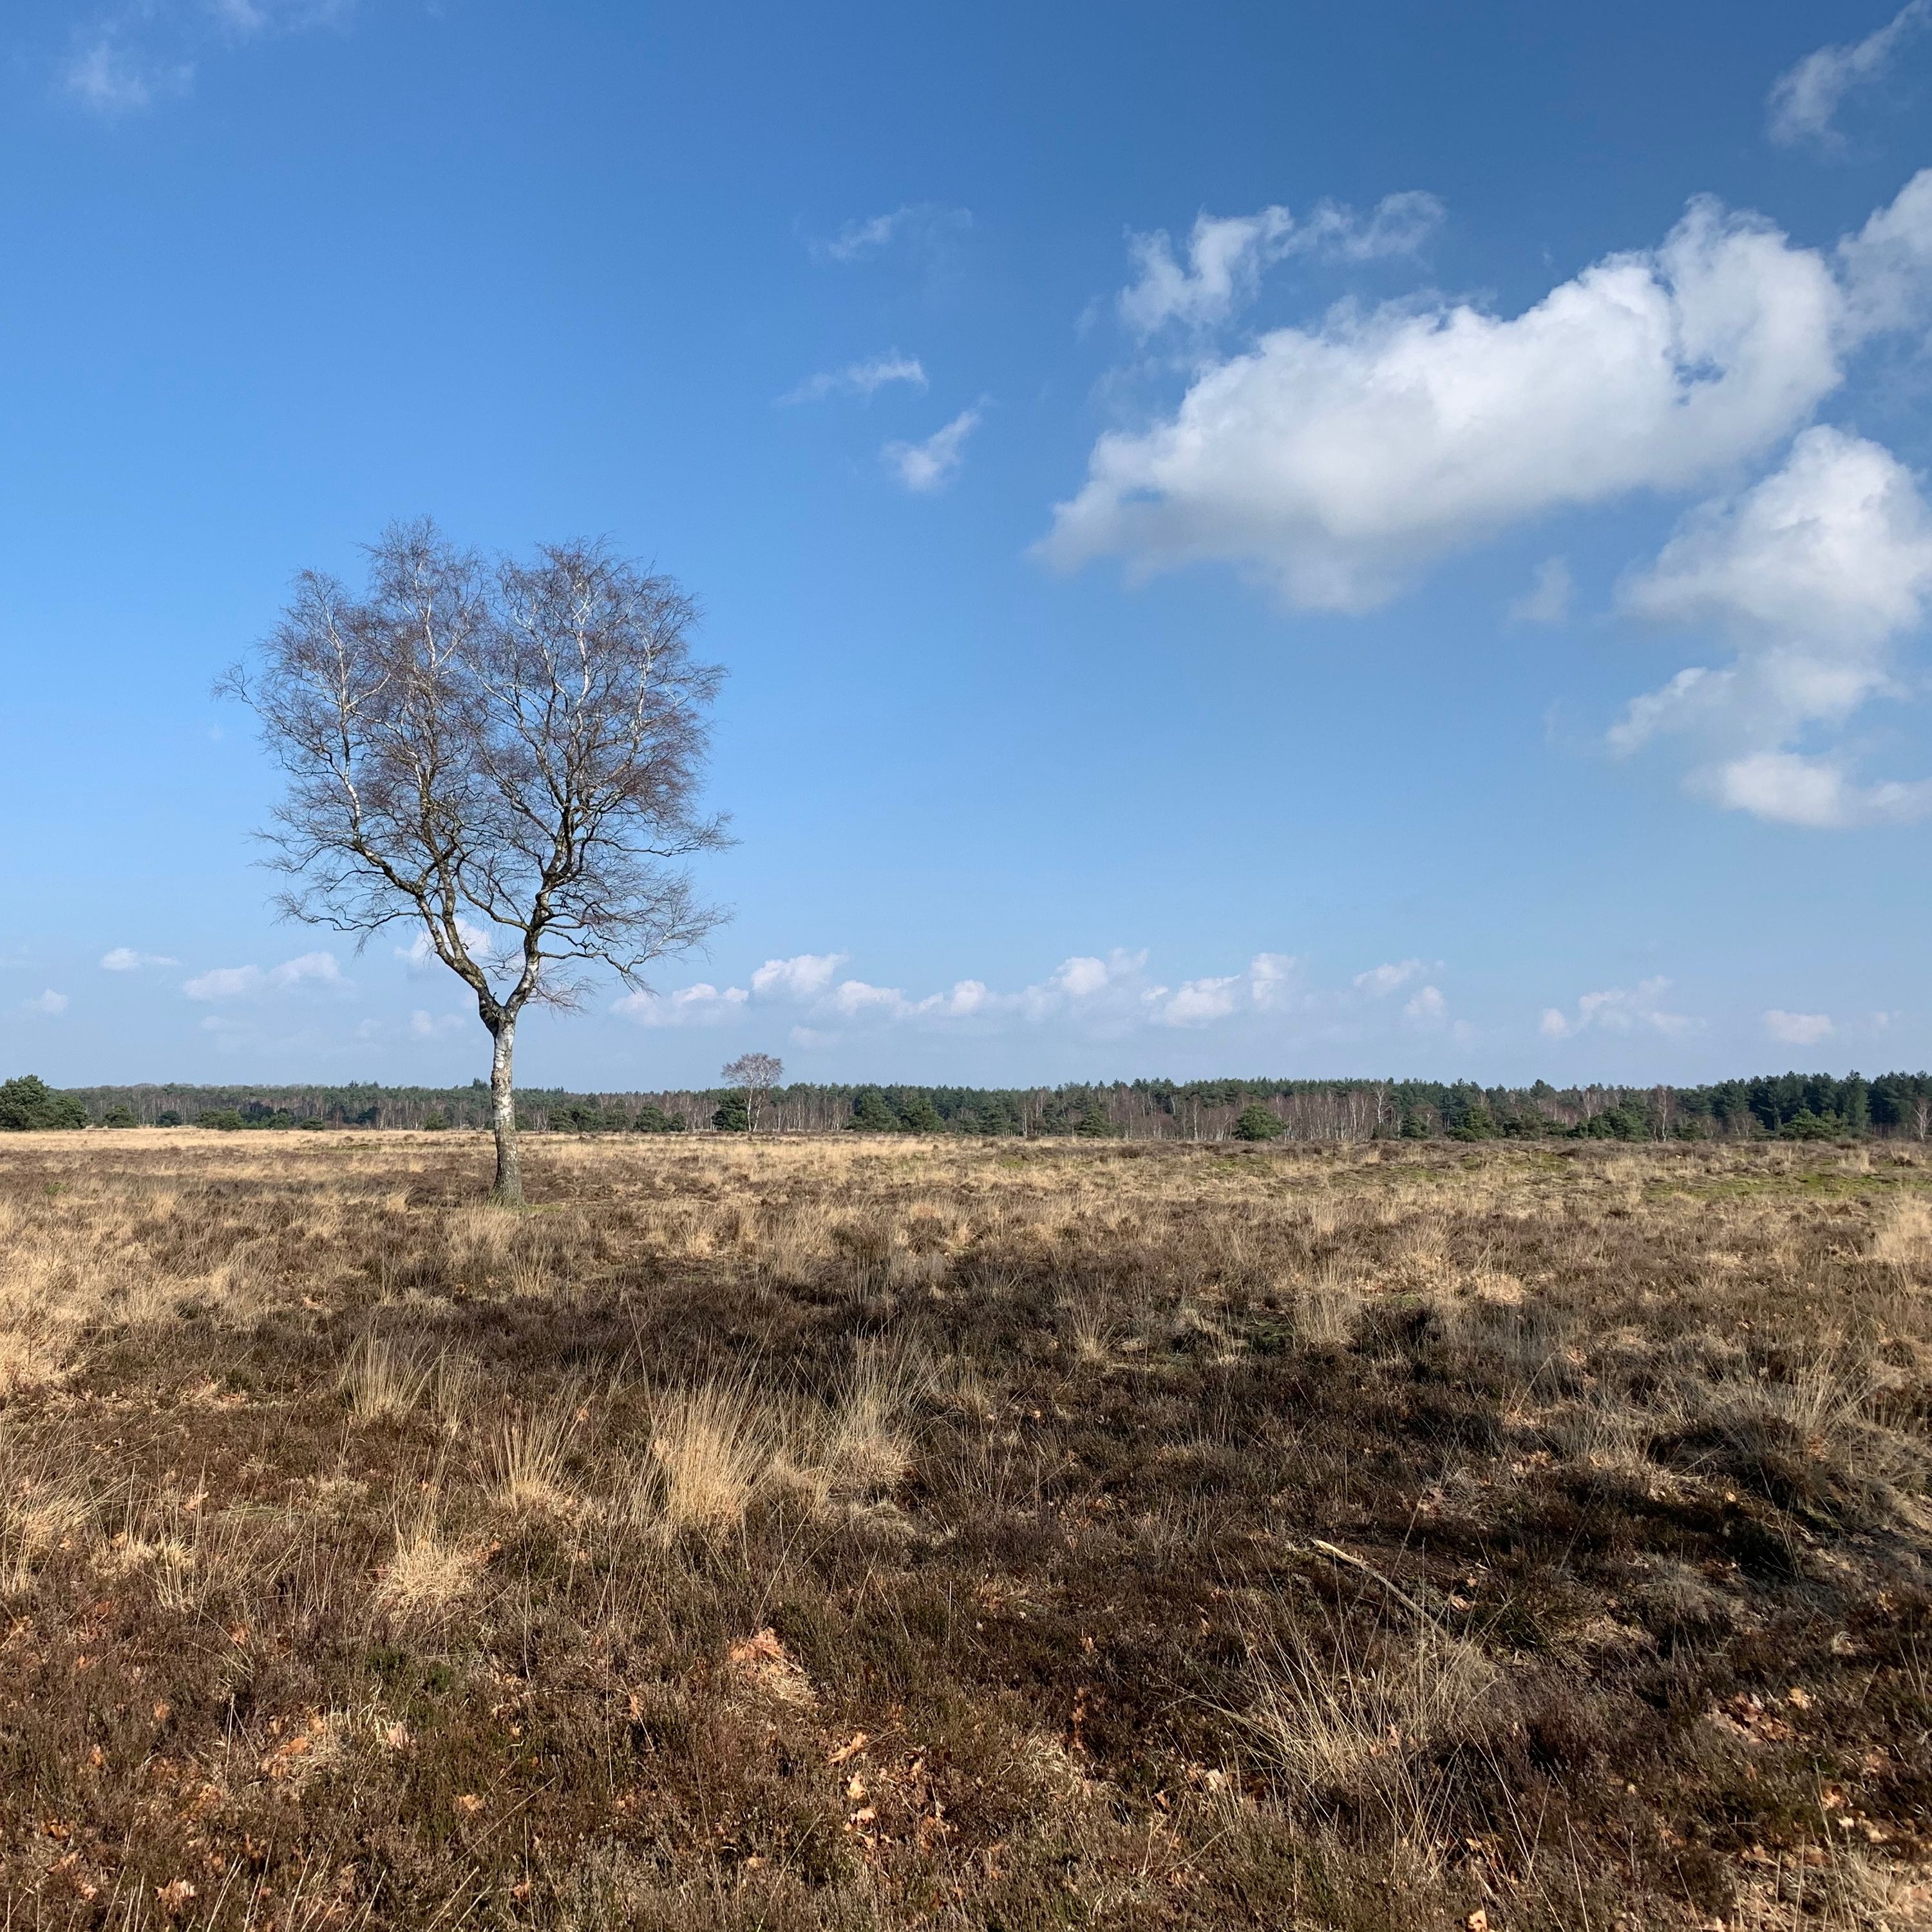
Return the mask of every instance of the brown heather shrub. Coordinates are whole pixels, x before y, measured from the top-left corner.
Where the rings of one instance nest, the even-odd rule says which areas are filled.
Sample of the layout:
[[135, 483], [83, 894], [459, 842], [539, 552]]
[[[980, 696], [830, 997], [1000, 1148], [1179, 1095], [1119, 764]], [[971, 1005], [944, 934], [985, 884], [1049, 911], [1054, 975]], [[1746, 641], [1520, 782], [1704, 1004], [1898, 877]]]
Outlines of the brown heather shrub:
[[1090, 1144], [882, 1139], [531, 1138], [526, 1214], [478, 1206], [488, 1148], [469, 1134], [236, 1136], [184, 1131], [0, 1140], [0, 1916], [66, 1932], [400, 1932], [425, 1927], [742, 1928], [1321, 1928], [1329, 1932], [1904, 1929], [1932, 1917], [1931, 1169], [1911, 1149]]

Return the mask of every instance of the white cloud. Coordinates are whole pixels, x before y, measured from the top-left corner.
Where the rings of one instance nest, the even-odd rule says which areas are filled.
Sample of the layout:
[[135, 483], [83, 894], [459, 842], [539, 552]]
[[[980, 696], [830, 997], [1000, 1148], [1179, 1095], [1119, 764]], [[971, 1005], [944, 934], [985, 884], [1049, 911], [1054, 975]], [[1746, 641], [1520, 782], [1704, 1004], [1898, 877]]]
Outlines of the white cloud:
[[1566, 560], [1558, 556], [1544, 560], [1534, 572], [1530, 589], [1512, 602], [1508, 613], [1514, 621], [1547, 624], [1560, 623], [1568, 616], [1574, 596], [1574, 579]]
[[1214, 218], [1203, 212], [1194, 221], [1184, 263], [1176, 258], [1172, 239], [1166, 230], [1129, 236], [1130, 252], [1138, 268], [1138, 279], [1117, 298], [1120, 319], [1132, 332], [1144, 338], [1171, 322], [1199, 329], [1221, 323], [1253, 296], [1265, 268], [1292, 254], [1321, 253], [1356, 262], [1414, 251], [1432, 234], [1444, 218], [1442, 205], [1433, 195], [1412, 190], [1385, 197], [1365, 222], [1352, 209], [1324, 201], [1306, 220], [1298, 223], [1286, 208], [1274, 205], [1248, 217]]
[[1856, 783], [1840, 764], [1828, 758], [1769, 752], [1732, 760], [1705, 776], [1709, 796], [1722, 808], [1743, 811], [1768, 820], [1819, 830], [1912, 823], [1932, 811], [1932, 781]]
[[1614, 988], [1584, 994], [1578, 1000], [1574, 1016], [1553, 1007], [1544, 1010], [1539, 1030], [1546, 1038], [1564, 1039], [1592, 1030], [1617, 1033], [1652, 1031], [1672, 1038], [1702, 1030], [1702, 1020], [1663, 1009], [1660, 1000], [1672, 982], [1660, 976], [1642, 981], [1634, 989]]
[[1425, 970], [1422, 960], [1414, 958], [1381, 964], [1354, 975], [1352, 983], [1357, 991], [1375, 998], [1384, 997], [1408, 983]]
[[922, 442], [890, 442], [881, 449], [881, 458], [904, 488], [922, 494], [936, 490], [950, 478], [962, 462], [964, 442], [980, 421], [981, 410], [974, 407], [964, 411]]
[[154, 59], [128, 44], [116, 22], [100, 26], [80, 42], [60, 71], [64, 91], [92, 112], [107, 118], [144, 110], [160, 98], [184, 92], [192, 83], [194, 70], [191, 62]]
[[1251, 997], [1256, 1008], [1263, 1011], [1282, 1010], [1300, 1002], [1302, 997], [1300, 986], [1301, 962], [1294, 956], [1264, 952], [1255, 956], [1250, 965], [1248, 976]]
[[1846, 291], [1853, 328], [1862, 334], [1922, 328], [1932, 293], [1932, 168], [1916, 174], [1891, 203], [1874, 212], [1858, 233], [1843, 238], [1835, 251], [1840, 278]]
[[[1762, 453], [1799, 425], [1842, 380], [1841, 356], [1870, 323], [1823, 254], [1796, 246], [1768, 224], [1700, 198], [1658, 248], [1607, 256], [1514, 317], [1431, 301], [1336, 308], [1318, 325], [1265, 332], [1250, 348], [1201, 367], [1175, 412], [1146, 430], [1110, 431], [1095, 444], [1084, 487], [1058, 507], [1041, 554], [1064, 568], [1120, 554], [1137, 574], [1202, 560], [1233, 562], [1269, 579], [1293, 606], [1358, 611], [1388, 600], [1432, 561], [1516, 524], [1565, 507], [1604, 503], [1640, 490], [1684, 490]], [[1840, 265], [1850, 284], [1864, 272], [1849, 259]]]
[[1773, 1039], [1785, 1044], [1812, 1046], [1831, 1036], [1836, 1029], [1829, 1015], [1793, 1012], [1771, 1009], [1762, 1016], [1766, 1031]]
[[190, 998], [209, 1000], [250, 996], [262, 991], [266, 980], [260, 967], [250, 964], [232, 968], [213, 969], [185, 982], [182, 990]]
[[461, 1030], [468, 1022], [469, 1016], [461, 1014], [444, 1014], [434, 1016], [424, 1010], [415, 1010], [410, 1016], [410, 1031], [414, 1038], [425, 1040], [435, 1038]]
[[212, 969], [184, 982], [182, 990], [188, 998], [199, 1000], [212, 1001], [257, 998], [306, 983], [346, 986], [334, 956], [326, 951], [316, 951], [294, 958], [266, 970], [253, 964], [230, 968]]
[[347, 20], [353, 0], [124, 0], [126, 3], [96, 14], [78, 31], [58, 77], [64, 92], [105, 118], [135, 112], [189, 90], [196, 73], [191, 52], [212, 37], [233, 44], [300, 32]]
[[[467, 919], [459, 916], [457, 923], [459, 936], [473, 957], [483, 964], [496, 962], [502, 958], [495, 932]], [[393, 948], [394, 956], [408, 964], [412, 974], [442, 964], [426, 931], [417, 930], [409, 944]]]
[[896, 1015], [909, 1009], [904, 994], [899, 989], [877, 986], [856, 979], [841, 982], [831, 992], [829, 1002], [832, 1010], [842, 1016], [850, 1018], [879, 1010]]
[[872, 218], [848, 222], [831, 240], [814, 244], [814, 254], [838, 263], [850, 264], [880, 253], [900, 240], [932, 244], [948, 233], [971, 226], [971, 212], [963, 208], [946, 208], [932, 202], [907, 206]]
[[179, 962], [170, 957], [143, 952], [131, 947], [122, 946], [110, 950], [98, 962], [101, 969], [114, 972], [132, 972], [150, 968], [165, 968], [176, 966]]
[[234, 37], [245, 39], [275, 32], [294, 32], [345, 20], [352, 10], [351, 0], [206, 0], [207, 12]]
[[714, 1024], [731, 1018], [745, 1006], [751, 996], [746, 989], [730, 986], [721, 988], [709, 982], [699, 982], [664, 995], [640, 990], [626, 995], [614, 1001], [613, 1010], [645, 1025], [656, 1027]]
[[1136, 970], [1144, 963], [1145, 952], [1131, 955], [1115, 954], [1112, 964], [1096, 957], [1076, 956], [1065, 961], [1048, 984], [1072, 998], [1087, 998], [1105, 989], [1111, 978], [1125, 976], [1130, 970]]
[[1204, 1024], [1228, 1017], [1237, 1011], [1242, 1002], [1242, 982], [1238, 975], [1186, 981], [1164, 1002], [1159, 1016], [1165, 1024], [1179, 1026]]
[[1242, 1015], [1282, 1014], [1307, 1005], [1298, 959], [1283, 953], [1257, 953], [1243, 973], [1190, 980], [1173, 988], [1148, 979], [1145, 951], [1117, 949], [1106, 956], [1070, 956], [1044, 980], [1012, 992], [998, 992], [976, 977], [958, 980], [945, 990], [914, 998], [902, 988], [836, 975], [848, 956], [834, 952], [769, 961], [752, 975], [750, 991], [701, 984], [664, 997], [633, 994], [616, 1003], [616, 1010], [651, 1024], [703, 1024], [728, 1018], [750, 1002], [788, 1002], [816, 1022], [794, 1036], [818, 1042], [839, 1026], [928, 1024], [963, 1022], [1038, 1025], [1064, 1019], [1088, 1033], [1111, 1037], [1142, 1025], [1192, 1028]]
[[1421, 1025], [1440, 1024], [1447, 1015], [1447, 1000], [1438, 988], [1432, 985], [1424, 985], [1403, 1006], [1405, 1018]]
[[1632, 704], [1610, 735], [1613, 749], [1627, 754], [1666, 734], [1688, 736], [1697, 748], [1690, 783], [1720, 805], [1784, 823], [1826, 827], [1913, 817], [1932, 806], [1932, 784], [1856, 782], [1838, 754], [1798, 748], [1804, 736], [1842, 727], [1868, 700], [1900, 693], [1892, 662], [1898, 641], [1923, 623], [1932, 598], [1932, 516], [1910, 472], [1879, 444], [1821, 426], [1800, 434], [1781, 468], [1738, 496], [1706, 504], [1686, 518], [1651, 567], [1625, 581], [1620, 602], [1626, 612], [1654, 622], [1707, 629], [1736, 648], [1732, 661], [1718, 668], [1694, 664]]
[[64, 1013], [70, 1003], [68, 995], [50, 988], [20, 1003], [15, 1010], [27, 1016], [55, 1017]]
[[830, 985], [838, 968], [850, 956], [843, 952], [822, 955], [802, 954], [787, 958], [768, 960], [751, 976], [751, 992], [762, 998], [786, 998], [802, 1000], [814, 997]]
[[928, 378], [919, 359], [892, 351], [838, 370], [815, 374], [779, 400], [783, 406], [821, 400], [836, 394], [855, 394], [868, 399], [880, 387], [904, 382], [923, 391], [928, 386]]
[[1768, 132], [1774, 140], [1786, 146], [1812, 142], [1829, 148], [1843, 144], [1832, 122], [1846, 93], [1883, 75], [1910, 35], [1932, 22], [1932, 0], [1910, 0], [1890, 22], [1856, 42], [1823, 46], [1804, 57], [1774, 82], [1768, 98]]

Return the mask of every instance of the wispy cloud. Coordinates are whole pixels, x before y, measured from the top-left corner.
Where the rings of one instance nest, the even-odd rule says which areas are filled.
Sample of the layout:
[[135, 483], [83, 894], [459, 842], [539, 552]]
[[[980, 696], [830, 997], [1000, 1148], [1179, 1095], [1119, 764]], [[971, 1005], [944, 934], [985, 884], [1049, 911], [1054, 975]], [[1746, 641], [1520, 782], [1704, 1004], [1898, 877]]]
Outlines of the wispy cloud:
[[1615, 1033], [1653, 1032], [1672, 1038], [1702, 1030], [1705, 1022], [1700, 1018], [1666, 1010], [1661, 1000], [1672, 983], [1668, 978], [1659, 976], [1644, 980], [1631, 989], [1614, 988], [1582, 994], [1572, 1013], [1553, 1007], [1544, 1010], [1539, 1028], [1544, 1037], [1559, 1040], [1592, 1031]]
[[1774, 1009], [1766, 1011], [1762, 1016], [1765, 1030], [1771, 1038], [1784, 1044], [1814, 1046], [1832, 1036], [1836, 1030], [1830, 1015], [1797, 1012]]
[[[469, 920], [459, 917], [456, 923], [459, 936], [474, 958], [482, 962], [499, 964], [506, 956], [496, 932]], [[406, 963], [412, 976], [442, 966], [426, 932], [418, 930], [408, 945], [394, 947], [394, 956]]]
[[195, 68], [192, 62], [162, 57], [132, 40], [130, 25], [110, 21], [100, 23], [80, 37], [59, 71], [62, 90], [88, 110], [106, 119], [145, 110], [158, 99], [186, 92], [192, 84]]
[[613, 1010], [642, 1024], [655, 1028], [714, 1024], [730, 1018], [745, 1006], [751, 997], [745, 988], [728, 986], [721, 988], [710, 982], [700, 982], [664, 994], [642, 991], [630, 993], [614, 1001]]
[[881, 460], [903, 487], [915, 494], [931, 494], [944, 487], [963, 463], [964, 442], [981, 421], [982, 411], [976, 406], [963, 411], [932, 435], [920, 442], [890, 441], [880, 450]]
[[254, 964], [209, 970], [185, 982], [182, 990], [191, 1000], [213, 1002], [256, 998], [306, 984], [345, 988], [347, 983], [332, 952], [315, 950], [266, 970]]
[[1444, 1023], [1448, 1016], [1448, 1001], [1438, 987], [1431, 984], [1424, 986], [1403, 1005], [1404, 1018], [1418, 1025], [1432, 1026]]
[[180, 963], [171, 957], [144, 952], [125, 946], [111, 950], [99, 960], [100, 969], [116, 973], [132, 972], [151, 968], [172, 967]]
[[64, 1012], [70, 1004], [68, 995], [49, 988], [39, 994], [20, 1002], [14, 1010], [17, 1013], [27, 1017], [57, 1017]]
[[211, 43], [232, 45], [345, 23], [353, 11], [353, 0], [127, 0], [128, 3], [94, 14], [78, 28], [58, 74], [62, 91], [90, 111], [106, 119], [136, 112], [189, 91], [196, 77], [199, 56]]
[[1421, 959], [1411, 958], [1398, 962], [1384, 963], [1354, 975], [1352, 983], [1356, 992], [1372, 998], [1384, 997], [1410, 982], [1426, 970]]
[[1538, 566], [1529, 589], [1511, 603], [1508, 614], [1516, 622], [1545, 624], [1561, 623], [1568, 616], [1574, 595], [1574, 583], [1567, 561], [1560, 556], [1550, 558]]
[[823, 400], [836, 395], [855, 395], [868, 399], [880, 388], [902, 382], [922, 390], [928, 386], [928, 378], [920, 360], [894, 350], [834, 370], [816, 373], [778, 400], [782, 406]]
[[1833, 123], [1847, 94], [1883, 76], [1912, 36], [1932, 24], [1932, 0], [1910, 0], [1890, 21], [1859, 40], [1822, 47], [1804, 56], [1775, 82], [1769, 94], [1768, 130], [1772, 140], [1783, 145], [1814, 144], [1828, 150], [1842, 147], [1844, 139]]
[[1144, 338], [1172, 323], [1198, 329], [1222, 323], [1253, 296], [1267, 268], [1294, 255], [1321, 255], [1355, 262], [1415, 252], [1439, 226], [1445, 211], [1436, 196], [1411, 190], [1385, 197], [1365, 220], [1352, 209], [1325, 200], [1299, 220], [1284, 206], [1271, 206], [1251, 216], [1215, 218], [1204, 212], [1197, 217], [1181, 258], [1166, 230], [1129, 236], [1130, 251], [1138, 271], [1136, 279], [1116, 299], [1120, 319], [1130, 330]]
[[973, 217], [968, 209], [928, 202], [904, 206], [888, 212], [847, 222], [832, 238], [813, 244], [813, 252], [822, 259], [844, 265], [856, 262], [883, 252], [896, 244], [932, 244], [947, 236], [970, 227]]

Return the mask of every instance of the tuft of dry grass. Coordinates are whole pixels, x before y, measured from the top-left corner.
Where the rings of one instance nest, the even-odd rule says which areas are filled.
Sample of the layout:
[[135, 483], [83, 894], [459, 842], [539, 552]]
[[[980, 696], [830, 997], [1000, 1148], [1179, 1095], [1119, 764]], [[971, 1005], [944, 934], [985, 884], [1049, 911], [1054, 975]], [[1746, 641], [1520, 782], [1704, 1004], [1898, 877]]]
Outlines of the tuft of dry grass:
[[338, 1374], [338, 1387], [356, 1420], [364, 1423], [391, 1420], [406, 1414], [416, 1408], [430, 1385], [436, 1371], [418, 1361], [412, 1351], [372, 1334], [365, 1334], [352, 1346]]
[[496, 1502], [507, 1510], [568, 1512], [576, 1503], [566, 1478], [574, 1438], [582, 1419], [574, 1390], [568, 1390], [560, 1397], [532, 1410], [515, 1412], [499, 1426], [491, 1445], [491, 1465]]
[[741, 1524], [761, 1483], [770, 1472], [782, 1438], [774, 1415], [751, 1384], [739, 1380], [707, 1382], [692, 1388], [661, 1391], [651, 1400], [648, 1457], [635, 1476], [632, 1493], [634, 1515], [668, 1538], [685, 1530], [712, 1536]]
[[1233, 1713], [1269, 1773], [1281, 1779], [1296, 1804], [1320, 1811], [1370, 1803], [1389, 1812], [1403, 1830], [1412, 1830], [1432, 1810], [1426, 1771], [1432, 1758], [1482, 1744], [1509, 1721], [1501, 1672], [1475, 1644], [1430, 1625], [1377, 1630], [1358, 1640], [1342, 1628], [1328, 1654], [1309, 1648], [1292, 1649], [1279, 1641], [1257, 1652], [1251, 1666], [1250, 1699]]
[[474, 1596], [481, 1575], [481, 1561], [477, 1552], [449, 1534], [439, 1520], [437, 1498], [433, 1493], [423, 1498], [408, 1515], [398, 1521], [393, 1552], [380, 1573], [371, 1605], [378, 1613], [403, 1626], [435, 1626]]

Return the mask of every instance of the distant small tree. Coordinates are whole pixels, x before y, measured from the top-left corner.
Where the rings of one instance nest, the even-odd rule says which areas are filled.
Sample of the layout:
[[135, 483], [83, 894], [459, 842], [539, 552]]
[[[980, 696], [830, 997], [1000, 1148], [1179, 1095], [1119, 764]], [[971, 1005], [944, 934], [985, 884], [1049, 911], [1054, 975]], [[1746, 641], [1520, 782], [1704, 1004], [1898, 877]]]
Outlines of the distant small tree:
[[744, 1054], [723, 1067], [721, 1076], [728, 1084], [743, 1089], [747, 1112], [747, 1132], [756, 1132], [759, 1112], [765, 1096], [783, 1078], [782, 1060], [770, 1054], [755, 1052]]
[[690, 948], [720, 921], [671, 861], [725, 844], [722, 821], [696, 809], [710, 705], [722, 674], [691, 656], [695, 605], [677, 584], [584, 542], [539, 547], [530, 562], [486, 562], [452, 545], [428, 520], [392, 527], [372, 548], [368, 592], [357, 598], [329, 576], [305, 572], [274, 634], [218, 687], [250, 705], [288, 782], [269, 839], [274, 866], [296, 881], [279, 902], [284, 914], [367, 938], [399, 920], [470, 988], [493, 1045], [490, 1092], [497, 1199], [520, 1200], [512, 1052], [518, 1018], [531, 1003], [568, 1009], [581, 1003], [586, 970], [603, 967], [635, 987], [648, 962]]
[[34, 1131], [77, 1130], [87, 1126], [86, 1106], [77, 1097], [50, 1089], [38, 1076], [26, 1075], [0, 1082], [0, 1131]]
[[944, 1132], [946, 1123], [928, 1094], [916, 1090], [904, 1101], [899, 1111], [902, 1130], [912, 1134], [937, 1134]]
[[233, 1132], [242, 1130], [247, 1125], [240, 1112], [230, 1108], [206, 1111], [198, 1114], [195, 1124], [203, 1128]]
[[124, 1103], [115, 1103], [107, 1107], [102, 1113], [98, 1124], [104, 1128], [123, 1129], [139, 1126], [139, 1118], [132, 1108]]
[[657, 1134], [682, 1132], [686, 1129], [686, 1122], [682, 1117], [670, 1114], [653, 1104], [647, 1103], [640, 1108], [634, 1123], [634, 1130], [640, 1132]]
[[178, 1112], [171, 1109], [158, 1112], [156, 1116], [155, 1126], [162, 1128], [174, 1128], [182, 1125], [182, 1117]]
[[713, 1113], [712, 1125], [719, 1131], [733, 1132], [750, 1132], [751, 1119], [748, 1101], [742, 1091], [728, 1093]]
[[1246, 1106], [1236, 1118], [1230, 1130], [1232, 1137], [1240, 1141], [1254, 1142], [1268, 1141], [1279, 1137], [1285, 1132], [1284, 1124], [1272, 1110], [1258, 1101]]

